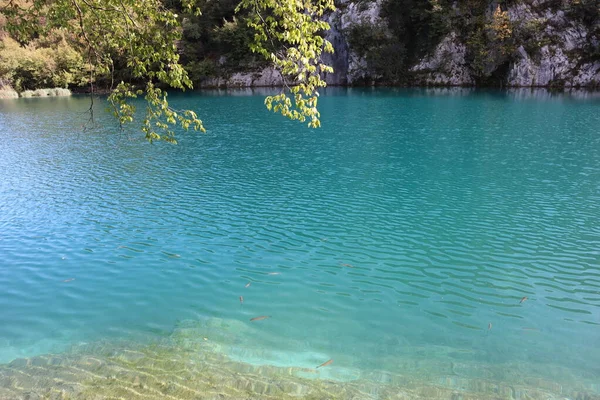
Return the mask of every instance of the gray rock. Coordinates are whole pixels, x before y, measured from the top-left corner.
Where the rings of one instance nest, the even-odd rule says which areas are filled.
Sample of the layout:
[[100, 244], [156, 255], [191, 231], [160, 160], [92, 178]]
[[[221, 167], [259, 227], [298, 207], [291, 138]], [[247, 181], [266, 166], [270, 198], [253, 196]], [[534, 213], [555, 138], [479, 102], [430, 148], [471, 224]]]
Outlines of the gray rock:
[[[490, 76], [510, 59], [505, 84], [514, 87], [558, 86], [575, 87], [596, 87], [600, 85], [600, 61], [590, 61], [583, 58], [590, 46], [597, 46], [600, 39], [590, 28], [569, 19], [568, 13], [552, 8], [549, 0], [514, 1], [507, 9], [509, 19], [517, 26], [523, 27], [533, 23], [541, 28], [533, 40], [548, 44], [532, 51], [531, 47], [519, 46], [514, 54], [493, 56], [494, 61], [485, 66], [485, 75]], [[334, 68], [334, 73], [324, 74], [324, 78], [328, 85], [349, 85], [378, 79], [374, 71], [370, 69], [367, 60], [357, 54], [348, 44], [348, 33], [353, 26], [366, 24], [387, 30], [387, 21], [380, 16], [382, 0], [363, 2], [340, 0], [337, 10], [327, 16], [331, 29], [325, 33], [325, 38], [332, 43], [335, 50], [334, 54], [323, 54], [323, 61]], [[413, 84], [448, 86], [475, 86], [475, 79], [467, 59], [467, 47], [454, 31], [443, 38], [431, 53], [424, 57], [411, 68], [415, 78]], [[280, 74], [273, 67], [254, 72], [236, 73], [230, 76], [207, 79], [200, 87], [232, 87], [236, 88], [281, 86], [283, 82]], [[494, 2], [490, 1], [490, 16], [494, 9]]]
[[432, 54], [424, 58], [410, 70], [417, 73], [417, 82], [424, 83], [430, 85], [463, 86], [473, 85], [475, 82], [471, 74], [465, 58], [467, 50], [465, 45], [460, 42], [455, 32], [451, 32], [438, 45]]
[[387, 27], [387, 22], [379, 16], [383, 0], [377, 0], [366, 3], [352, 2], [348, 0], [342, 0], [338, 6], [337, 10], [328, 17], [328, 21], [331, 27], [325, 38], [333, 44], [335, 51], [334, 55], [325, 55], [324, 60], [335, 69], [333, 74], [329, 74], [325, 77], [327, 84], [352, 84], [365, 79], [371, 79], [375, 78], [369, 68], [366, 60], [355, 52], [348, 46], [347, 33], [353, 26], [366, 24], [381, 27]]
[[515, 55], [515, 59], [510, 65], [506, 84], [510, 86], [549, 86], [553, 85], [569, 87], [596, 87], [600, 81], [600, 61], [582, 63], [581, 58], [586, 52], [586, 46], [595, 42], [597, 38], [591, 37], [587, 27], [569, 20], [563, 10], [553, 10], [549, 7], [539, 10], [546, 2], [542, 0], [538, 0], [530, 6], [521, 2], [508, 8], [509, 17], [515, 24], [524, 24], [535, 20], [542, 21], [545, 27], [541, 33], [541, 38], [552, 43], [543, 47], [534, 54], [528, 54], [521, 45]]
[[235, 73], [228, 77], [209, 78], [201, 83], [201, 87], [206, 88], [212, 88], [227, 87], [231, 88], [252, 87], [266, 87], [283, 86], [283, 81], [281, 75], [277, 70], [271, 67], [267, 67], [260, 71], [254, 72], [241, 72]]

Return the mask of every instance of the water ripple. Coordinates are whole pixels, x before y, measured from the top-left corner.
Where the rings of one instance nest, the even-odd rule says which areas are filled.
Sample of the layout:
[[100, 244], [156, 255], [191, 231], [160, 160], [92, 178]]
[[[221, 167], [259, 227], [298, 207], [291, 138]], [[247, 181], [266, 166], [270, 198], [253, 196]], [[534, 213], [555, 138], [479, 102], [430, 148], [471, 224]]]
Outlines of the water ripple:
[[[313, 134], [271, 117], [263, 119], [261, 98], [173, 96], [177, 103], [202, 109], [211, 132], [206, 135], [184, 134], [179, 146], [151, 145], [109, 133], [115, 125], [99, 110], [100, 132], [87, 136], [78, 133], [79, 117], [69, 110], [86, 108], [84, 99], [33, 101], [0, 113], [2, 131], [11, 132], [0, 148], [0, 169], [11, 172], [0, 179], [0, 310], [0, 360], [7, 361], [15, 353], [2, 347], [40, 353], [52, 338], [68, 342], [169, 332], [179, 320], [218, 317], [250, 324], [250, 318], [270, 314], [268, 320], [252, 322], [256, 330], [247, 344], [258, 349], [266, 343], [289, 352], [293, 343], [307, 343], [306, 348], [322, 352], [340, 348], [368, 366], [401, 352], [400, 347], [467, 346], [493, 360], [545, 362], [551, 353], [552, 361], [578, 369], [600, 358], [597, 327], [600, 322], [599, 215], [600, 139], [592, 127], [600, 125], [594, 101], [562, 104], [549, 100], [541, 106], [523, 100], [516, 109], [512, 101], [482, 94], [458, 98], [362, 95], [322, 97], [325, 129]], [[345, 119], [331, 118], [347, 107], [355, 111]], [[535, 328], [535, 339], [524, 339], [524, 326]], [[239, 123], [239, 115], [249, 115], [249, 123]]]

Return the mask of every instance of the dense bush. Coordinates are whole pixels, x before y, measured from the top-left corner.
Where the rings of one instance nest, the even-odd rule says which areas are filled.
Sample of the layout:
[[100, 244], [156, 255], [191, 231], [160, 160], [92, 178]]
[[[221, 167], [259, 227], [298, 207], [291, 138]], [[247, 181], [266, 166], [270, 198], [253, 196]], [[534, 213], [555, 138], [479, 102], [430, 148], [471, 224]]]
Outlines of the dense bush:
[[[258, 68], [266, 64], [264, 58], [258, 56], [250, 51], [250, 44], [253, 39], [254, 31], [247, 26], [246, 17], [243, 11], [236, 13], [235, 9], [240, 0], [226, 0], [216, 1], [202, 0], [199, 5], [202, 10], [202, 16], [185, 15], [183, 21], [183, 38], [180, 44], [182, 51], [182, 60], [192, 80], [196, 83], [207, 77]], [[176, 4], [172, 4], [176, 8], [180, 6]]]
[[[253, 38], [253, 32], [247, 25], [243, 12], [236, 14], [235, 9], [240, 0], [200, 0], [198, 4], [203, 12], [201, 16], [191, 15], [182, 5], [180, 0], [164, 0], [165, 7], [177, 11], [182, 18], [183, 38], [177, 43], [182, 62], [195, 84], [207, 77], [263, 67], [266, 63], [265, 59], [252, 53], [249, 46]], [[0, 75], [8, 80], [17, 91], [33, 90], [46, 87], [73, 87], [84, 86], [89, 73], [85, 60], [85, 56], [80, 49], [78, 38], [61, 31], [54, 31], [49, 37], [36, 37], [24, 47], [4, 31], [4, 17], [0, 14]], [[103, 74], [96, 71], [95, 78], [96, 86], [109, 87], [115, 82], [135, 82], [131, 75], [131, 68], [118, 52], [111, 55], [114, 62], [112, 72]]]
[[[585, 58], [590, 61], [600, 61], [600, 40], [597, 39], [600, 38], [600, 5], [598, 0], [573, 0], [567, 9], [567, 13], [570, 18], [580, 21], [590, 29], [591, 33], [588, 37], [588, 46]], [[596, 37], [596, 40], [592, 40], [591, 37]]]
[[369, 70], [369, 75], [373, 75], [379, 79], [388, 82], [399, 82], [404, 78], [406, 69], [406, 52], [403, 44], [398, 42], [384, 27], [373, 25], [369, 23], [351, 25], [347, 33], [348, 41], [349, 45], [355, 53], [366, 60]]
[[68, 43], [61, 32], [47, 38], [37, 39], [33, 41], [25, 47], [21, 46], [18, 42], [9, 37], [4, 37], [0, 43], [0, 74], [12, 83], [13, 87], [19, 91], [44, 87], [58, 87], [77, 86], [85, 84], [85, 79], [87, 71], [85, 63], [80, 53]]
[[382, 3], [381, 16], [387, 19], [389, 29], [399, 45], [406, 49], [406, 55], [409, 61], [412, 62], [432, 50], [439, 42], [442, 37], [449, 32], [452, 12], [452, 2], [447, 0], [386, 0]]

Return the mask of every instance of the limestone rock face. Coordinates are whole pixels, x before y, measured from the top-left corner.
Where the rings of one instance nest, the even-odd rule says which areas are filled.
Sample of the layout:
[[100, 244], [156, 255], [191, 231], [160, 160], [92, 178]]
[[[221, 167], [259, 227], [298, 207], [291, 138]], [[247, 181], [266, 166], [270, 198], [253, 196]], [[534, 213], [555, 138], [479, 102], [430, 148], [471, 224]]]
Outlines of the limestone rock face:
[[[377, 0], [366, 3], [360, 3], [349, 0], [342, 0], [337, 6], [337, 10], [327, 16], [327, 20], [332, 28], [324, 34], [326, 39], [331, 42], [335, 50], [333, 54], [323, 53], [323, 61], [334, 68], [334, 73], [325, 74], [324, 78], [328, 85], [351, 85], [361, 80], [368, 79], [370, 76], [366, 60], [358, 55], [349, 48], [346, 34], [348, 29], [357, 24], [369, 24], [381, 26], [388, 24], [379, 16], [382, 0]], [[281, 74], [271, 68], [266, 68], [261, 71], [245, 73], [235, 73], [229, 77], [208, 78], [200, 85], [205, 88], [216, 87], [261, 87], [282, 86]]]
[[443, 39], [438, 45], [432, 54], [423, 59], [410, 70], [416, 73], [415, 83], [431, 85], [448, 86], [467, 86], [472, 85], [476, 82], [471, 75], [466, 59], [466, 46], [459, 41], [455, 32], [452, 32]]
[[[506, 12], [515, 33], [517, 42], [509, 54], [490, 49], [491, 59], [484, 66], [485, 77], [494, 76], [494, 82], [514, 87], [556, 86], [575, 87], [600, 87], [600, 61], [593, 53], [600, 43], [600, 27], [575, 21], [566, 6], [556, 7], [556, 0], [518, 0], [511, 2]], [[349, 33], [354, 26], [371, 26], [391, 36], [387, 20], [380, 15], [384, 0], [359, 1], [355, 0], [340, 0], [336, 2], [337, 10], [325, 17], [331, 27], [324, 37], [331, 42], [335, 50], [333, 54], [323, 54], [323, 61], [334, 68], [334, 73], [325, 74], [324, 78], [328, 85], [349, 85], [372, 82], [387, 83], [370, 68], [366, 59], [353, 50], [348, 41]], [[431, 52], [407, 68], [412, 77], [404, 83], [418, 85], [459, 86], [475, 86], [479, 81], [473, 67], [467, 41], [461, 31], [457, 27], [441, 40]], [[255, 72], [238, 73], [228, 76], [207, 79], [201, 87], [270, 87], [283, 85], [281, 75], [271, 67]], [[534, 39], [525, 39], [517, 32], [534, 27]], [[489, 0], [489, 11], [487, 18], [491, 17], [497, 4], [496, 0]]]
[[365, 59], [359, 55], [349, 47], [347, 39], [347, 33], [349, 29], [356, 25], [366, 24], [381, 27], [387, 26], [387, 21], [380, 17], [381, 5], [384, 0], [376, 0], [369, 2], [353, 2], [349, 0], [341, 0], [337, 7], [337, 10], [330, 15], [327, 20], [331, 28], [326, 34], [325, 38], [331, 42], [335, 50], [334, 54], [326, 54], [323, 60], [334, 68], [334, 73], [325, 75], [325, 79], [328, 85], [351, 85], [356, 82], [363, 81], [372, 77]]
[[19, 96], [17, 92], [12, 88], [8, 80], [4, 78], [0, 78], [0, 99], [13, 98], [18, 98]]
[[[598, 87], [600, 83], [600, 61], [593, 61], [586, 58], [591, 46], [597, 45], [600, 38], [594, 36], [593, 29], [570, 19], [562, 9], [553, 9], [550, 0], [535, 0], [527, 2], [514, 2], [507, 10], [508, 16], [513, 26], [520, 27], [537, 25], [540, 31], [536, 33], [536, 41], [545, 45], [528, 50], [519, 42], [515, 53], [510, 55], [504, 83], [508, 86], [519, 87], [552, 86], [579, 87]], [[465, 60], [467, 49], [460, 41], [455, 32], [445, 37], [432, 53], [426, 56], [411, 69], [416, 74], [414, 84], [443, 85], [475, 85], [470, 66]], [[490, 74], [503, 63], [501, 59], [496, 64], [492, 63]]]
[[231, 88], [250, 87], [266, 87], [283, 86], [283, 81], [279, 72], [273, 68], [268, 67], [256, 72], [237, 72], [228, 77], [209, 78], [204, 81], [201, 86], [204, 88], [214, 88], [227, 87]]
[[552, 86], [579, 87], [597, 87], [600, 83], [600, 61], [586, 60], [587, 48], [592, 45], [597, 45], [600, 38], [594, 36], [589, 27], [568, 19], [563, 10], [551, 10], [548, 1], [537, 0], [530, 4], [520, 3], [509, 7], [508, 12], [512, 23], [524, 24], [531, 22], [536, 22], [545, 28], [539, 33], [539, 39], [550, 44], [543, 45], [539, 50], [529, 54], [523, 46], [518, 47], [514, 60], [510, 65], [506, 83], [510, 86]]
[[521, 46], [518, 50], [519, 55], [517, 60], [512, 63], [507, 79], [507, 86], [547, 86], [556, 85], [568, 87], [595, 87], [600, 85], [600, 62], [593, 62], [581, 63], [580, 57], [567, 55], [563, 47], [556, 46], [543, 46], [539, 53], [540, 61], [534, 61]]

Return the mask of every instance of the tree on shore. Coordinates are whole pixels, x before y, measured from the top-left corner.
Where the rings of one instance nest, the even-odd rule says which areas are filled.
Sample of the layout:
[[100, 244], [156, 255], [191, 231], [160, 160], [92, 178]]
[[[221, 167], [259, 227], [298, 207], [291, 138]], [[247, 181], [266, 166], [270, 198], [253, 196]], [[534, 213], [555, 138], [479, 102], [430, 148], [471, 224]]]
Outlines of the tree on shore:
[[[176, 7], [191, 15], [201, 16], [201, 0], [185, 0], [169, 1], [169, 8], [166, 0], [1, 0], [0, 12], [6, 19], [5, 28], [22, 46], [59, 29], [68, 32], [84, 57], [88, 70], [86, 74], [92, 93], [97, 76], [110, 76], [110, 93], [108, 100], [114, 115], [122, 126], [134, 121], [136, 109], [130, 100], [142, 96], [146, 102], [146, 112], [140, 127], [149, 141], [162, 140], [175, 143], [174, 128], [178, 126], [184, 129], [205, 130], [202, 122], [193, 110], [175, 110], [168, 104], [166, 88], [184, 90], [193, 88], [192, 82], [180, 61], [179, 42], [182, 36], [182, 17], [175, 12]], [[320, 73], [333, 71], [321, 62], [322, 51], [333, 52], [333, 47], [320, 35], [330, 27], [322, 18], [325, 12], [334, 9], [333, 0], [241, 0], [237, 8], [249, 13], [248, 25], [255, 31], [251, 50], [263, 56], [281, 73], [285, 85], [280, 94], [265, 98], [266, 107], [291, 119], [306, 122], [311, 128], [320, 126], [318, 104], [318, 88], [326, 85]], [[117, 63], [123, 63], [131, 78], [130, 82], [116, 81], [114, 73]]]

